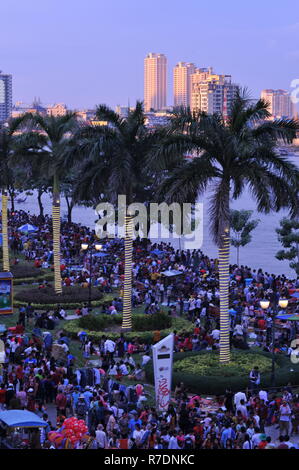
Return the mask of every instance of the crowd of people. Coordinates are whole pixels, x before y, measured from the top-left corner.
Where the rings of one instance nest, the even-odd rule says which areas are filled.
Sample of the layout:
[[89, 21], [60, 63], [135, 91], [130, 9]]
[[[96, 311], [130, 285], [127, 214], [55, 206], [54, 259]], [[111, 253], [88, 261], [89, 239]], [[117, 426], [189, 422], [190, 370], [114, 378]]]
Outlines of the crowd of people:
[[[52, 312], [35, 312], [29, 303], [27, 308], [21, 309], [19, 321], [25, 329], [33, 317], [36, 327], [33, 334], [5, 334], [7, 361], [1, 372], [0, 404], [3, 409], [25, 409], [39, 413], [48, 424], [34, 446], [48, 448], [65, 448], [67, 438], [60, 439], [58, 444], [48, 438], [51, 431], [63, 432], [65, 419], [75, 416], [86, 421], [89, 438], [72, 443], [74, 447], [103, 448], [193, 449], [241, 448], [245, 449], [282, 448], [297, 447], [292, 441], [292, 434], [296, 435], [299, 423], [299, 398], [289, 387], [276, 395], [256, 387], [234, 394], [228, 389], [224, 397], [215, 397], [213, 411], [204, 411], [204, 398], [194, 395], [181, 384], [177, 386], [167, 412], [161, 414], [153, 407], [144, 387], [144, 367], [151, 358], [151, 345], [141, 344], [136, 340], [127, 341], [124, 334], [115, 342], [105, 336], [95, 345], [84, 332], [78, 337], [85, 358], [96, 354], [99, 361], [96, 367], [76, 368], [76, 358], [70, 353], [69, 340], [62, 332], [55, 341], [38, 329], [48, 327], [46, 322], [50, 317], [56, 328], [65, 320], [66, 312], [59, 306]], [[194, 351], [219, 348], [220, 331], [219, 318], [218, 260], [207, 257], [199, 250], [176, 250], [168, 243], [151, 244], [148, 240], [134, 240], [132, 303], [134, 307], [141, 307], [146, 315], [155, 315], [163, 310], [172, 316], [187, 318], [193, 325], [193, 332], [175, 333], [175, 351]], [[231, 265], [230, 296], [231, 340], [232, 347], [244, 349], [254, 346], [281, 354], [291, 354], [290, 342], [297, 337], [298, 323], [290, 321], [276, 321], [274, 344], [272, 334], [274, 306], [280, 297], [288, 298], [299, 286], [299, 279], [290, 279], [247, 267]], [[81, 243], [94, 243], [96, 239], [93, 231], [80, 225], [63, 222], [61, 234], [62, 251], [61, 271], [64, 286], [88, 285], [91, 270], [91, 284], [105, 292], [118, 293], [96, 313], [117, 314], [122, 312], [122, 289], [124, 274], [123, 240], [103, 240], [103, 256], [95, 259], [91, 267], [89, 258], [81, 249]], [[39, 269], [52, 269], [53, 253], [50, 217], [41, 218], [21, 211], [10, 214], [10, 248], [14, 255], [16, 265], [21, 254]], [[39, 230], [33, 234], [25, 234], [17, 230], [24, 223], [35, 225]], [[279, 427], [279, 443], [271, 441], [271, 436], [267, 432], [268, 426]], [[55, 343], [60, 345], [66, 355], [63, 361], [52, 354]], [[260, 309], [260, 301], [265, 297], [272, 302], [267, 310]], [[55, 406], [58, 420], [49, 419], [48, 411]], [[83, 315], [91, 314], [86, 304], [76, 314]], [[295, 313], [298, 306], [295, 301], [288, 306]], [[129, 387], [122, 382], [125, 376], [129, 381]], [[166, 277], [165, 272], [175, 274]]]

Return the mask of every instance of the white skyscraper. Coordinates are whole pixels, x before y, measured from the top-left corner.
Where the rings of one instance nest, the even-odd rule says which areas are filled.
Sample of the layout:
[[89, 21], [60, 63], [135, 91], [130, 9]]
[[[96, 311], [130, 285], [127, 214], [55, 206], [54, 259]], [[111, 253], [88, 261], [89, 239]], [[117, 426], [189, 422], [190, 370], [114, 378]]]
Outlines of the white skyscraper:
[[173, 69], [173, 86], [174, 102], [174, 106], [185, 106], [183, 107], [191, 106], [191, 76], [195, 73], [196, 69], [195, 65], [192, 63], [179, 62]]
[[287, 118], [292, 118], [295, 114], [295, 107], [292, 102], [291, 97], [289, 92], [285, 90], [280, 90], [266, 89], [261, 92], [261, 98], [265, 100], [265, 101], [269, 103], [269, 111], [272, 115], [272, 119]]
[[165, 54], [149, 53], [144, 60], [144, 108], [146, 113], [152, 109], [156, 111], [165, 108], [167, 104], [167, 60]]

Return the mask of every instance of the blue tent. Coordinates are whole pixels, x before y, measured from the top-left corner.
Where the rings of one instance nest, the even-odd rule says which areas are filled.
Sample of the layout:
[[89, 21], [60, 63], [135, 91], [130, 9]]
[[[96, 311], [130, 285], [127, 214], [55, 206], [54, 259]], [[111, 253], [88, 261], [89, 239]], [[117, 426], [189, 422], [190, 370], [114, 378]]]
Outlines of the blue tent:
[[107, 253], [99, 252], [98, 253], [94, 253], [93, 256], [96, 257], [105, 257], [109, 255]]
[[46, 427], [48, 424], [38, 416], [34, 413], [26, 410], [9, 410], [0, 412], [0, 420], [8, 426], [11, 427], [19, 427], [23, 428], [40, 427]]
[[30, 224], [26, 224], [18, 228], [18, 231], [24, 232], [26, 233], [30, 233], [38, 231], [38, 228]]

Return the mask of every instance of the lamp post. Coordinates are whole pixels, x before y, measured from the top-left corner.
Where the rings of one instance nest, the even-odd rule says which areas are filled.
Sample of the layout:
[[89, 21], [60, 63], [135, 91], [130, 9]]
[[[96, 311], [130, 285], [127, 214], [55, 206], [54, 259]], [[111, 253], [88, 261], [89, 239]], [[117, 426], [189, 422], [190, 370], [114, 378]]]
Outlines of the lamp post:
[[[283, 298], [279, 298], [278, 303], [277, 302], [273, 302], [273, 307], [272, 312], [273, 310], [272, 319], [272, 357], [271, 378], [271, 387], [275, 387], [275, 350], [274, 346], [275, 340], [275, 320], [278, 313], [278, 306], [282, 308], [282, 309], [286, 309], [288, 305], [288, 300]], [[265, 299], [260, 301], [260, 305], [263, 310], [267, 310], [268, 309], [270, 305], [270, 301], [267, 299]]]
[[81, 245], [81, 249], [86, 252], [89, 252], [90, 256], [90, 260], [89, 281], [89, 286], [88, 284], [89, 289], [88, 308], [91, 309], [91, 296], [92, 278], [92, 256], [94, 252], [94, 248], [95, 248], [96, 251], [100, 251], [102, 249], [102, 245], [96, 243], [94, 247], [92, 246], [93, 245], [88, 245], [88, 243], [82, 243]]

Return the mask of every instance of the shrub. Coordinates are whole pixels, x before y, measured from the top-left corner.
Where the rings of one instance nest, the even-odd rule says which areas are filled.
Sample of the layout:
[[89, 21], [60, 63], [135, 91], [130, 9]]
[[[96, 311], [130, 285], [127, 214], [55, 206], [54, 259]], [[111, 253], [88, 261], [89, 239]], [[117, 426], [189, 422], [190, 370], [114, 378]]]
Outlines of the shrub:
[[[64, 308], [75, 308], [83, 303], [88, 302], [89, 294], [88, 289], [80, 287], [64, 287], [62, 294], [57, 294], [52, 286], [39, 289], [38, 287], [33, 287], [21, 291], [15, 295], [15, 305], [23, 305], [29, 302], [36, 308], [51, 308], [60, 304], [64, 306]], [[92, 305], [99, 305], [99, 301], [103, 299], [103, 294], [99, 289], [93, 288], [91, 294]], [[106, 301], [110, 301], [111, 297], [106, 297]], [[73, 307], [66, 307], [70, 305]]]
[[[153, 315], [133, 315], [132, 320], [132, 329], [139, 332], [144, 331], [159, 330], [163, 330], [167, 328], [171, 327], [171, 317], [163, 313]], [[90, 315], [83, 317], [79, 318], [79, 326], [86, 329], [96, 331], [100, 331], [110, 326], [121, 325], [122, 321], [122, 315], [117, 314], [113, 315], [104, 315], [96, 316]]]
[[14, 278], [13, 283], [14, 285], [31, 284], [39, 283], [45, 281], [52, 282], [54, 281], [54, 277], [53, 274], [49, 273], [36, 277], [16, 278]]
[[[215, 369], [215, 365], [219, 358], [219, 352], [215, 351], [205, 351], [185, 353], [176, 353], [174, 356], [174, 362], [172, 380], [173, 388], [182, 381], [188, 389], [194, 393], [201, 394], [222, 395], [229, 388], [234, 392], [247, 389], [249, 382], [249, 371], [253, 366], [261, 364], [266, 364], [265, 357], [271, 365], [271, 354], [253, 349], [244, 351], [233, 350], [233, 357], [236, 353], [239, 357], [237, 362], [242, 362], [242, 357], [247, 370], [246, 374], [240, 364], [220, 365]], [[299, 365], [292, 364], [287, 356], [276, 356], [276, 363], [275, 382], [277, 386], [284, 386], [289, 382], [296, 386], [299, 382]], [[261, 373], [261, 387], [268, 388], [271, 386], [271, 373], [267, 365], [265, 371]], [[153, 365], [149, 363], [145, 366], [147, 380], [153, 383], [154, 379]], [[198, 371], [196, 367], [193, 373], [181, 367], [186, 359], [189, 366], [192, 362], [200, 367]], [[206, 367], [206, 363], [212, 361], [213, 365], [210, 370]], [[218, 367], [223, 369], [223, 374], [217, 372]], [[227, 375], [224, 370], [230, 370], [231, 374]], [[204, 375], [200, 374], [200, 370], [205, 370]], [[176, 362], [178, 364], [178, 368], [183, 370], [177, 370]], [[211, 375], [216, 369], [216, 375]]]
[[[74, 338], [77, 338], [78, 331], [84, 330], [93, 341], [99, 341], [102, 337], [104, 335], [113, 340], [119, 339], [119, 332], [100, 330], [95, 330], [87, 328], [84, 325], [88, 324], [96, 327], [100, 325], [104, 327], [109, 327], [109, 321], [111, 326], [116, 325], [121, 325], [122, 319], [122, 315], [118, 314], [116, 315], [101, 315], [97, 317], [93, 315], [89, 315], [85, 317], [82, 317], [77, 320], [66, 321], [63, 327], [64, 331]], [[136, 315], [133, 314], [133, 331], [124, 333], [127, 340], [137, 340], [140, 342], [148, 344], [152, 344], [154, 339], [154, 331], [134, 331], [134, 324], [139, 324], [143, 321], [144, 323], [148, 317], [144, 314]], [[182, 318], [174, 318], [170, 317], [171, 325], [168, 329], [159, 330], [162, 338], [163, 338], [175, 330], [180, 333], [193, 331], [193, 327], [192, 323]]]
[[[17, 300], [41, 303], [61, 303], [73, 301], [83, 302], [88, 300], [89, 296], [89, 292], [88, 289], [80, 287], [64, 287], [62, 294], [57, 294], [53, 287], [48, 287], [42, 288], [35, 287], [19, 292], [16, 296]], [[97, 289], [93, 288], [91, 292], [91, 300], [100, 300], [103, 296], [102, 292]]]
[[27, 265], [21, 264], [19, 265], [15, 265], [11, 266], [11, 272], [13, 275], [15, 279], [24, 278], [35, 278], [42, 277], [46, 274], [48, 274], [48, 271], [37, 268], [31, 265]]

